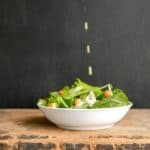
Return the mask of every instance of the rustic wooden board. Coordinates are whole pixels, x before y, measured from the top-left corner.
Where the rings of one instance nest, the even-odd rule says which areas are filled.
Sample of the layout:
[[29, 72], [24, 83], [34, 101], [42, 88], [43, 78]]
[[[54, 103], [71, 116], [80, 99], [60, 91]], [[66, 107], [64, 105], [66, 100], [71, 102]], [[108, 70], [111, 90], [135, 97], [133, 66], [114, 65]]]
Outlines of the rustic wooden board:
[[81, 150], [81, 149], [112, 150], [132, 150], [145, 149], [150, 150], [150, 109], [133, 109], [129, 112], [125, 118], [113, 127], [109, 129], [93, 131], [73, 131], [61, 129], [58, 128], [47, 120], [39, 110], [35, 109], [0, 109], [0, 150], [11, 149], [18, 150], [24, 150], [45, 149], [43, 150], [52, 149], [65, 149], [72, 150], [77, 149]]

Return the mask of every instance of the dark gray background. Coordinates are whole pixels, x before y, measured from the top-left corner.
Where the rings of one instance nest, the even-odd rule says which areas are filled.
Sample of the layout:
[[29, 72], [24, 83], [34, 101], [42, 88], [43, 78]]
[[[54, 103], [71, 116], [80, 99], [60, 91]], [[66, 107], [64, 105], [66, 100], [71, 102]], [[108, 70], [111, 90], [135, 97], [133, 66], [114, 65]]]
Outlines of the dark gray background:
[[[146, 0], [66, 0], [61, 1], [57, 0], [0, 0], [0, 107], [36, 107], [37, 97], [46, 96], [49, 91], [60, 88], [66, 84], [71, 84], [76, 77], [79, 77], [83, 80], [94, 84], [101, 85], [109, 82], [116, 86], [120, 86], [134, 103], [134, 107], [150, 107], [150, 20], [150, 1]], [[87, 69], [88, 65], [92, 65], [94, 70], [93, 76], [89, 77], [87, 73]], [[91, 45], [92, 54], [88, 55], [87, 56], [85, 47], [87, 43]], [[89, 31], [85, 32], [83, 28], [85, 19], [89, 24]], [[84, 4], [87, 7], [85, 14], [83, 10]]]

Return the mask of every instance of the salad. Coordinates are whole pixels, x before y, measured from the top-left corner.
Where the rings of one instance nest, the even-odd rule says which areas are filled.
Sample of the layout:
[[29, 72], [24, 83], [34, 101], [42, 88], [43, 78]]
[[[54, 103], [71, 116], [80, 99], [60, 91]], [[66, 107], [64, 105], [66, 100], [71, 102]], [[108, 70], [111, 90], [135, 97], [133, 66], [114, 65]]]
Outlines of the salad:
[[70, 86], [66, 86], [61, 89], [56, 91], [50, 92], [48, 96], [44, 98], [39, 98], [38, 103], [38, 105], [47, 106], [47, 107], [56, 108], [65, 108], [82, 109], [88, 108], [86, 109], [96, 108], [100, 108], [124, 106], [129, 104], [130, 102], [127, 96], [121, 89], [117, 88], [113, 88], [111, 84], [107, 84], [103, 86], [95, 86], [88, 84], [84, 82], [79, 79], [76, 79], [74, 83]]

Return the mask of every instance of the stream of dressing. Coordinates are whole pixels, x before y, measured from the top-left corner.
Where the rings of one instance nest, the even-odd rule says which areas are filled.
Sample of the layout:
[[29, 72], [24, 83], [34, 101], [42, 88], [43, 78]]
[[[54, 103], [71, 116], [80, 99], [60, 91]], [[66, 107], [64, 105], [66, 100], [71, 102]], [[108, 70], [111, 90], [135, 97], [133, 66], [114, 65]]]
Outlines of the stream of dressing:
[[[93, 74], [93, 69], [92, 65], [89, 65], [87, 69], [88, 73], [88, 76], [92, 76]], [[89, 28], [89, 24], [87, 20], [85, 20], [84, 23], [84, 31], [87, 32], [88, 32]], [[88, 56], [91, 52], [91, 49], [90, 44], [87, 43], [86, 46], [86, 53]], [[83, 11], [85, 15], [87, 10], [85, 3], [85, 0], [82, 0], [83, 6]]]

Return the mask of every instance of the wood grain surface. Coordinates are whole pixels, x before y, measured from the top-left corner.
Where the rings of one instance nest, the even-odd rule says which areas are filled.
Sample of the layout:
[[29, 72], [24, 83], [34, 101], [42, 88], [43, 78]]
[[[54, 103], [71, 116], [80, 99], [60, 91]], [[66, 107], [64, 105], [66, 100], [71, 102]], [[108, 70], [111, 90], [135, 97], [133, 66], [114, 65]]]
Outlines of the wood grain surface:
[[0, 150], [11, 149], [18, 149], [22, 150], [27, 149], [31, 150], [38, 149], [66, 149], [70, 150], [75, 149], [91, 149], [108, 150], [115, 149], [119, 150], [142, 149], [150, 149], [150, 109], [131, 109], [125, 118], [113, 127], [109, 129], [92, 131], [76, 131], [66, 130], [58, 128], [53, 124], [47, 120], [41, 112], [37, 109], [0, 109]]

